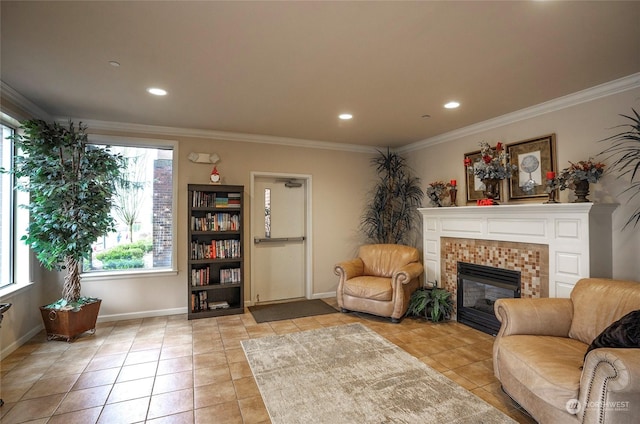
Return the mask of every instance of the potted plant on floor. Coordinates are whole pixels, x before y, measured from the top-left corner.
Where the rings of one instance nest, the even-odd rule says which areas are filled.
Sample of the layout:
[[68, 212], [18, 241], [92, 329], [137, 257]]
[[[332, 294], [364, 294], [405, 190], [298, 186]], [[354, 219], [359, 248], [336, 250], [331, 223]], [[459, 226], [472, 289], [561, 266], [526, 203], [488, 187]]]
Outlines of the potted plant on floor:
[[120, 181], [123, 158], [103, 148], [89, 144], [85, 126], [80, 123], [77, 129], [71, 121], [66, 128], [57, 123], [50, 124], [40, 120], [30, 120], [22, 123], [20, 132], [11, 137], [19, 153], [15, 157], [14, 168], [10, 171], [17, 177], [16, 189], [30, 193], [29, 204], [24, 206], [30, 212], [30, 223], [22, 239], [36, 254], [39, 261], [49, 270], [66, 270], [61, 299], [54, 303], [40, 308], [49, 340], [60, 337], [70, 341], [87, 330], [95, 330], [100, 304], [100, 299], [81, 297], [80, 262], [90, 254], [92, 244], [100, 237], [114, 230], [114, 221], [111, 215], [111, 208], [116, 189], [116, 182]]
[[431, 288], [421, 287], [412, 294], [407, 311], [405, 316], [412, 316], [423, 317], [434, 322], [439, 322], [450, 318], [453, 311], [453, 303], [450, 292], [444, 289], [435, 287]]

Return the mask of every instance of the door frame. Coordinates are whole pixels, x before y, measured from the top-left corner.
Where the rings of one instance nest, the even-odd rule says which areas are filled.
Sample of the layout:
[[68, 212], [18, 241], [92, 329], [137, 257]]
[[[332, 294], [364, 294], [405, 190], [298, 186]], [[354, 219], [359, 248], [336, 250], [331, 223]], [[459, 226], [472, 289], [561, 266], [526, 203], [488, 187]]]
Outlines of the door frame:
[[[250, 171], [250, 193], [251, 203], [249, 217], [253, 217], [253, 210], [255, 203], [255, 180], [259, 178], [274, 178], [304, 180], [305, 222], [305, 240], [304, 244], [305, 248], [304, 255], [305, 260], [304, 269], [304, 290], [306, 299], [311, 299], [313, 282], [312, 273], [313, 268], [312, 263], [312, 180], [312, 176], [308, 174], [298, 174], [270, 172]], [[253, 258], [255, 253], [255, 245], [254, 241], [255, 237], [262, 237], [262, 233], [258, 234], [258, 230], [264, 231], [263, 226], [256, 228], [257, 224], [252, 218], [251, 220], [250, 240], [251, 248], [251, 258]], [[255, 286], [253, 277], [255, 271], [253, 259], [251, 260], [250, 268], [251, 270], [250, 294], [249, 304], [254, 305]]]

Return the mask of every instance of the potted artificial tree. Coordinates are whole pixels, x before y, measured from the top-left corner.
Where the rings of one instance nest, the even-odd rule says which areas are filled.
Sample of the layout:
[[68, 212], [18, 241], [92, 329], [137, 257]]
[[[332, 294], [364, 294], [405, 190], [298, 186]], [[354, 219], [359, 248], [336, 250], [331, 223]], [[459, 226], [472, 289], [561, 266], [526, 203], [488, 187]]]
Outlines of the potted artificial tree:
[[91, 245], [100, 237], [114, 230], [114, 220], [111, 215], [111, 208], [116, 189], [116, 183], [120, 181], [123, 162], [122, 157], [103, 148], [89, 144], [85, 126], [80, 123], [77, 128], [70, 121], [67, 129], [57, 123], [49, 124], [41, 120], [31, 120], [21, 123], [22, 132], [11, 137], [18, 151], [12, 172], [17, 178], [16, 189], [30, 193], [29, 205], [24, 205], [30, 214], [30, 222], [23, 240], [36, 254], [38, 259], [47, 269], [66, 270], [61, 299], [54, 303], [40, 308], [49, 340], [60, 337], [70, 341], [87, 330], [94, 330], [100, 306], [100, 299], [81, 297], [80, 264], [91, 253]]
[[368, 241], [375, 243], [400, 244], [410, 245], [416, 241], [410, 239], [415, 235], [414, 228], [419, 217], [418, 209], [421, 205], [424, 193], [422, 191], [419, 178], [412, 176], [404, 158], [398, 154], [388, 150], [386, 154], [380, 151], [378, 156], [372, 158], [371, 163], [377, 171], [379, 180], [373, 189], [360, 223], [360, 227]]
[[[610, 167], [610, 172], [618, 172], [618, 178], [626, 176], [630, 177], [629, 186], [621, 192], [629, 195], [628, 202], [637, 197], [640, 197], [640, 115], [636, 110], [632, 108], [633, 115], [619, 115], [631, 121], [618, 127], [626, 128], [621, 132], [605, 139], [600, 141], [607, 141], [613, 144], [599, 155], [605, 155], [607, 159], [614, 159]], [[640, 204], [628, 219], [623, 229], [629, 226], [637, 227], [640, 223]]]

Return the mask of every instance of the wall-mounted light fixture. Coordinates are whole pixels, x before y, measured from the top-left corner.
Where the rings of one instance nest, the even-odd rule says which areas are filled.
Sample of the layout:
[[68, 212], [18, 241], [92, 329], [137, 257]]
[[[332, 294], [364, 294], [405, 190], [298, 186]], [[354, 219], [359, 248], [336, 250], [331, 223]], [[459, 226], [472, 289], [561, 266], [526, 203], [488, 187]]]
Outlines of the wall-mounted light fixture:
[[202, 163], [213, 164], [217, 163], [220, 159], [218, 155], [214, 153], [208, 154], [210, 153], [200, 153], [192, 152], [188, 154], [188, 158], [191, 162], [198, 163]]

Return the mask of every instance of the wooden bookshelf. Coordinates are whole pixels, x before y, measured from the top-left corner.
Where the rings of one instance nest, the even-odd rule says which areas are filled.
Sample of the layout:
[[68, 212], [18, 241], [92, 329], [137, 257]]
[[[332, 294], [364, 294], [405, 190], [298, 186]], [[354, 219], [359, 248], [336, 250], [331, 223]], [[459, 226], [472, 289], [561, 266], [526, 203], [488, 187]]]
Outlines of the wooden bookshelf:
[[188, 304], [188, 320], [194, 319], [244, 313], [244, 265], [243, 224], [244, 205], [243, 200], [244, 187], [232, 185], [201, 185], [189, 184], [188, 189], [188, 274], [187, 278]]

